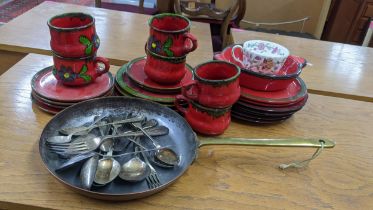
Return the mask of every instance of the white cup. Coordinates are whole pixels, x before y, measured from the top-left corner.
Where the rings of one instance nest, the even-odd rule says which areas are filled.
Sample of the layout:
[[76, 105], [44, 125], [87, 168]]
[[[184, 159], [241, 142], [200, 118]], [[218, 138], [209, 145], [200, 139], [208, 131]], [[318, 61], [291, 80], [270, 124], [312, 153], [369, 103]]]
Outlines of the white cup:
[[[251, 40], [244, 42], [243, 46], [239, 45], [235, 45], [232, 49], [232, 58], [239, 63], [240, 63], [243, 68], [248, 69], [252, 71], [267, 74], [276, 74], [281, 68], [289, 55], [288, 49], [281, 45], [272, 42], [260, 40]], [[243, 61], [237, 56], [235, 54], [235, 49], [239, 47], [242, 51], [243, 56], [242, 57]]]

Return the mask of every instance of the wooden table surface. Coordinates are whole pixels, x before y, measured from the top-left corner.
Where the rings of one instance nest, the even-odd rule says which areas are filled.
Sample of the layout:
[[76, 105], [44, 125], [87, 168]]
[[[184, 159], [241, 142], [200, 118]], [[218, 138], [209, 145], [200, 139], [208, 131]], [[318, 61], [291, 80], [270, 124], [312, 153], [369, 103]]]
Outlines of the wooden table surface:
[[[43, 207], [61, 209], [195, 209], [371, 209], [373, 205], [373, 147], [372, 140], [373, 108], [372, 103], [333, 97], [311, 94], [305, 107], [291, 118], [281, 124], [266, 126], [255, 126], [233, 122], [223, 136], [230, 137], [265, 138], [300, 137], [321, 137], [334, 140], [338, 144], [332, 149], [325, 149], [320, 156], [311, 162], [308, 168], [284, 170], [277, 169], [279, 164], [309, 158], [316, 149], [308, 148], [240, 147], [220, 146], [202, 147], [196, 162], [172, 185], [163, 191], [150, 197], [128, 202], [106, 202], [85, 197], [68, 189], [48, 173], [41, 160], [38, 150], [39, 137], [45, 125], [53, 117], [37, 108], [30, 100], [30, 81], [34, 73], [53, 63], [50, 56], [30, 54], [6, 72], [0, 78], [0, 208], [39, 209]], [[113, 74], [118, 68], [112, 67]]]
[[373, 102], [373, 90], [372, 86], [373, 76], [373, 48], [362, 47], [358, 46], [301, 38], [257, 32], [242, 30], [232, 30], [232, 34], [234, 43], [242, 43], [248, 40], [258, 39], [272, 41], [280, 44], [288, 48], [291, 54], [297, 55], [305, 58], [314, 66], [307, 66], [301, 74], [307, 85], [309, 92], [319, 94], [353, 99], [358, 100]]
[[[139, 14], [98, 8], [51, 2], [46, 1], [34, 8], [14, 19], [0, 28], [0, 50], [4, 50], [25, 53], [34, 53], [50, 55], [50, 36], [47, 20], [56, 15], [68, 12], [84, 12], [93, 15], [95, 18], [96, 30], [101, 41], [98, 55], [109, 58], [112, 65], [122, 65], [135, 58], [140, 57], [145, 55], [144, 46], [149, 35], [149, 31], [148, 20], [151, 16]], [[209, 25], [205, 23], [192, 22], [191, 27], [191, 33], [197, 37], [199, 47], [187, 56], [187, 62], [193, 66], [211, 59], [213, 55], [212, 44]]]

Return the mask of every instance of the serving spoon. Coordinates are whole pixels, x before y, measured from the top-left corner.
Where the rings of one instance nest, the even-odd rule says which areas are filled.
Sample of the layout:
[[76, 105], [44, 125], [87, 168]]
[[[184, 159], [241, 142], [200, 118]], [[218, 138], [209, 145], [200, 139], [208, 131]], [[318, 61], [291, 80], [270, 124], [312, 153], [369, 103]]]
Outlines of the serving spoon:
[[[150, 173], [151, 172], [149, 166], [143, 161], [139, 158], [138, 154], [138, 146], [134, 144], [135, 150], [135, 156], [121, 166], [121, 171], [119, 175], [120, 178], [126, 181], [133, 182], [141, 181], [145, 179]], [[137, 143], [139, 142], [135, 140]]]
[[[120, 171], [120, 166], [119, 162], [112, 157], [114, 143], [114, 139], [108, 139], [102, 143], [99, 147], [101, 151], [106, 153], [106, 156], [98, 161], [98, 163], [94, 179], [94, 182], [100, 185], [101, 186], [105, 185], [109, 183], [117, 177]], [[104, 132], [102, 128], [100, 131], [102, 135], [106, 135], [105, 130]], [[114, 127], [112, 135], [116, 135], [116, 130]]]

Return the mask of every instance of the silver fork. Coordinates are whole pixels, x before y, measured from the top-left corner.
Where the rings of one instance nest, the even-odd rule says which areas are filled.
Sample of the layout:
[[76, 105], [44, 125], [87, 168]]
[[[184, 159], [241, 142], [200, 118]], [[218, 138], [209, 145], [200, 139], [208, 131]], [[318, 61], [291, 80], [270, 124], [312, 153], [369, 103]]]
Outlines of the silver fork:
[[[149, 189], [153, 189], [158, 187], [162, 185], [161, 184], [157, 171], [154, 168], [149, 161], [147, 156], [144, 151], [144, 148], [140, 147], [140, 151], [144, 159], [145, 163], [149, 166], [150, 170], [150, 173], [145, 179], [147, 183]], [[137, 145], [139, 139], [138, 137], [134, 139], [134, 141]]]
[[[96, 149], [106, 140], [112, 138], [127, 137], [131, 137], [144, 136], [143, 132], [139, 132], [130, 131], [123, 133], [119, 135], [107, 135], [109, 136], [100, 137], [90, 134], [82, 138], [70, 143], [47, 143], [47, 145], [52, 152], [64, 155], [71, 155], [83, 153], [92, 151]], [[168, 133], [168, 128], [167, 128], [163, 126], [159, 126], [148, 130], [150, 134], [150, 135], [157, 136], [164, 135]]]

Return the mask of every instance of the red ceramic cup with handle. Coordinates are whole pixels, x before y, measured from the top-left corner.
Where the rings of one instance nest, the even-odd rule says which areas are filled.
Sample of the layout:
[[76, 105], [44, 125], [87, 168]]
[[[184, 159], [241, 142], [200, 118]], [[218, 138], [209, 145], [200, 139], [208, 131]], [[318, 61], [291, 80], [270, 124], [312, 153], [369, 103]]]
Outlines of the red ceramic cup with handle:
[[[228, 107], [220, 109], [211, 108], [205, 107], [187, 98], [182, 95], [176, 95], [175, 105], [178, 111], [182, 113], [187, 121], [196, 132], [206, 135], [219, 135], [223, 133], [228, 128], [231, 121], [231, 107]], [[187, 102], [187, 107], [182, 106]]]
[[167, 57], [156, 54], [146, 49], [147, 55], [146, 62], [144, 68], [145, 74], [153, 81], [159, 84], [164, 85], [174, 84], [178, 83], [182, 80], [185, 75], [186, 71], [186, 56], [178, 57]]
[[196, 49], [198, 45], [195, 36], [190, 33], [190, 28], [191, 22], [185, 17], [180, 15], [167, 13], [164, 13], [153, 16], [149, 21], [150, 33], [147, 43], [147, 49], [156, 54], [169, 57], [179, 57], [184, 56]]
[[221, 108], [228, 107], [232, 105], [239, 99], [240, 95], [240, 87], [239, 82], [240, 68], [234, 64], [228, 62], [222, 61], [208, 61], [210, 62], [203, 63], [197, 66], [194, 70], [194, 80], [186, 84], [183, 84], [182, 91], [183, 95], [188, 98], [196, 101], [202, 105], [208, 107], [217, 108]]
[[67, 58], [59, 56], [55, 54], [53, 57], [54, 64], [53, 73], [57, 80], [63, 83], [64, 85], [75, 86], [85, 85], [94, 82], [95, 79], [105, 73], [107, 73], [110, 67], [108, 59], [101, 57], [92, 56], [88, 57], [78, 58]]
[[96, 33], [95, 26], [95, 19], [91, 15], [82, 13], [65, 13], [60, 15], [55, 16], [49, 19], [48, 24], [50, 31], [51, 38], [50, 43], [51, 48], [54, 53], [64, 57], [75, 57], [73, 58], [91, 56], [95, 55], [98, 48], [99, 48], [100, 42], [99, 38]]

